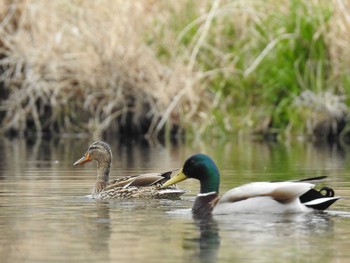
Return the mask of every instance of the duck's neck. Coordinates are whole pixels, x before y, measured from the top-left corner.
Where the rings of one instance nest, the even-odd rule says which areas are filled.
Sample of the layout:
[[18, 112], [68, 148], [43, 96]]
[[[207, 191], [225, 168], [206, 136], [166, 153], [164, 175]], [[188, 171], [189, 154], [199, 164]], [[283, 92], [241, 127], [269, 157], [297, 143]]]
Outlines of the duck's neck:
[[216, 167], [210, 167], [206, 169], [206, 170], [202, 172], [200, 180], [200, 193], [203, 194], [214, 192], [218, 193], [219, 192], [220, 178], [219, 172]]
[[109, 161], [101, 163], [102, 162], [98, 162], [97, 165], [97, 179], [93, 192], [93, 194], [96, 194], [102, 191], [106, 188], [107, 185], [109, 180], [109, 176], [111, 165], [110, 159]]

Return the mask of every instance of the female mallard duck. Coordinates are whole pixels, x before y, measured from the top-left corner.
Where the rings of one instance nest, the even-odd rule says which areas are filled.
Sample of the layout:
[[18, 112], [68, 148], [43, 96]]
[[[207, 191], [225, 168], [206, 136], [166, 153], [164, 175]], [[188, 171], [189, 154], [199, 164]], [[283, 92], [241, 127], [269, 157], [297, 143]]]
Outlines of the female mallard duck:
[[[194, 178], [200, 180], [200, 191], [195, 200], [192, 210], [195, 215], [223, 214], [269, 212], [272, 213], [295, 212], [303, 212], [315, 210], [324, 210], [340, 198], [334, 196], [334, 191], [326, 186], [319, 191], [313, 189], [314, 185], [306, 181], [319, 180], [326, 177], [318, 177], [306, 179], [298, 181], [272, 182], [256, 182], [243, 185], [232, 189], [227, 192], [220, 198], [218, 197], [220, 178], [218, 168], [212, 159], [206, 155], [202, 154], [196, 154], [187, 159], [183, 167], [178, 174], [163, 184], [163, 188], [189, 178]], [[324, 190], [325, 194], [321, 194]]]
[[75, 162], [74, 166], [83, 164], [93, 160], [97, 162], [97, 180], [92, 192], [92, 197], [97, 199], [128, 198], [153, 198], [176, 199], [186, 192], [173, 186], [171, 187], [161, 187], [164, 182], [170, 178], [172, 171], [161, 173], [152, 173], [135, 176], [129, 176], [114, 180], [109, 183], [109, 176], [111, 167], [112, 153], [108, 143], [98, 141], [91, 144], [89, 148], [83, 157]]

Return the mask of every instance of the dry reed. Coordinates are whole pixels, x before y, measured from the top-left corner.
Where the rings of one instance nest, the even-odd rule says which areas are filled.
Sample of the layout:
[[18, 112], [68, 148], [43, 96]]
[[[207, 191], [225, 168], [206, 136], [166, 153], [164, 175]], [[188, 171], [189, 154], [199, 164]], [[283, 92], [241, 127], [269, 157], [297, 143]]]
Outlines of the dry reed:
[[1, 3], [4, 7], [3, 20], [0, 29], [2, 59], [0, 65], [2, 69], [1, 80], [10, 94], [2, 101], [0, 110], [5, 112], [1, 128], [2, 132], [14, 131], [23, 134], [34, 128], [35, 133], [49, 132], [54, 133], [76, 133], [87, 132], [98, 138], [108, 130], [112, 133], [120, 132], [122, 128], [128, 127], [127, 133], [133, 132], [146, 133], [150, 136], [155, 135], [162, 131], [167, 122], [171, 128], [180, 126], [180, 115], [184, 114], [183, 108], [190, 107], [199, 102], [195, 97], [202, 92], [197, 87], [195, 74], [185, 68], [181, 61], [175, 61], [170, 65], [163, 64], [158, 60], [154, 51], [144, 43], [145, 32], [149, 32], [152, 27], [155, 15], [150, 7], [152, 2], [132, 1], [39, 1], [24, 1], [6, 5], [6, 0]]
[[[298, 0], [238, 1], [221, 0], [207, 1], [120, 1], [99, 0], [95, 1], [66, 1], [54, 0], [12, 1], [0, 0], [0, 80], [1, 100], [0, 111], [1, 133], [88, 133], [97, 138], [104, 134], [131, 133], [155, 136], [164, 132], [173, 132], [179, 129], [191, 130], [200, 137], [207, 132], [221, 134], [247, 129], [253, 130], [262, 125], [270, 129], [274, 113], [280, 111], [276, 102], [271, 100], [280, 90], [263, 91], [259, 80], [278, 58], [277, 46], [299, 44], [293, 43], [302, 29], [297, 18], [295, 32], [289, 32], [278, 24], [289, 14], [292, 3], [297, 4]], [[350, 91], [347, 85], [350, 65], [347, 58], [350, 53], [349, 37], [350, 23], [348, 9], [350, 0], [318, 0], [306, 1], [300, 0], [309, 16], [314, 16], [319, 26], [313, 34], [315, 42], [324, 35], [330, 60], [324, 83], [314, 76], [319, 92], [303, 93], [314, 88], [310, 86], [312, 71], [318, 64], [310, 59], [310, 72], [297, 75], [298, 90], [285, 105], [305, 107], [305, 103], [294, 103], [296, 97], [305, 102], [305, 94], [341, 96]], [[333, 14], [329, 20], [316, 12], [318, 7], [332, 5]], [[342, 117], [349, 110], [342, 108]], [[313, 127], [317, 120], [312, 116]], [[342, 99], [340, 105], [347, 107]]]
[[333, 88], [337, 89], [340, 93], [347, 93], [350, 91], [350, 87], [348, 85], [344, 86], [344, 77], [350, 76], [350, 62], [348, 58], [350, 57], [350, 13], [350, 0], [333, 0], [332, 3], [333, 10], [333, 14], [331, 18], [330, 17], [329, 27], [325, 35], [326, 37], [328, 49], [330, 57], [330, 64], [333, 66], [330, 68], [331, 78], [333, 82]]

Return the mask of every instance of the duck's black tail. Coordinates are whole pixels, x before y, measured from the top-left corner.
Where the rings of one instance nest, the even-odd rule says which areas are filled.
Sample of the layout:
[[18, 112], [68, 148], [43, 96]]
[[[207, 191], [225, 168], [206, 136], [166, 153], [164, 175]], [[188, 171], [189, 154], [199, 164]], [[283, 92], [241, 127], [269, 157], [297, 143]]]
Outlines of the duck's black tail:
[[318, 191], [314, 189], [311, 189], [299, 197], [301, 203], [310, 208], [312, 208], [318, 210], [324, 210], [326, 209], [341, 197], [337, 196], [334, 196], [334, 190], [328, 187], [323, 187]]

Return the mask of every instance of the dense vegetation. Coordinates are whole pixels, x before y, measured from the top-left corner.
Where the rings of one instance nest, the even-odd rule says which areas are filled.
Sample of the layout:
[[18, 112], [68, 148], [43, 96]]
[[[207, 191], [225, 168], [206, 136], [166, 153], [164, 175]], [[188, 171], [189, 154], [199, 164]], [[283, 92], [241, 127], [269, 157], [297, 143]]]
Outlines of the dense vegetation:
[[59, 0], [11, 1], [0, 0], [0, 103], [0, 132], [4, 134], [38, 134], [89, 133], [94, 137], [118, 134], [155, 136], [161, 134], [169, 135], [183, 133], [201, 138], [205, 135], [224, 136], [237, 132], [261, 134], [265, 136], [321, 138], [326, 139], [336, 138], [347, 133], [347, 117], [349, 112], [350, 62], [350, 0], [303, 0], [231, 1], [227, 0], [187, 1], [106, 1], [63, 1]]

